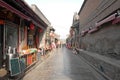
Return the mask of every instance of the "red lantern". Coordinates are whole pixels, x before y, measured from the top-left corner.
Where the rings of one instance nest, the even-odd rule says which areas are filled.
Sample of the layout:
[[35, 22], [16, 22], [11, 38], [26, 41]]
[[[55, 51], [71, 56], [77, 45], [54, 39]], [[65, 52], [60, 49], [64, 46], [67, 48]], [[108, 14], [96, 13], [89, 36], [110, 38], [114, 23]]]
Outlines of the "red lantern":
[[34, 24], [32, 22], [30, 25], [30, 30], [34, 30]]
[[43, 31], [40, 27], [39, 32], [41, 33]]
[[4, 24], [5, 23], [4, 20], [0, 20], [0, 24]]

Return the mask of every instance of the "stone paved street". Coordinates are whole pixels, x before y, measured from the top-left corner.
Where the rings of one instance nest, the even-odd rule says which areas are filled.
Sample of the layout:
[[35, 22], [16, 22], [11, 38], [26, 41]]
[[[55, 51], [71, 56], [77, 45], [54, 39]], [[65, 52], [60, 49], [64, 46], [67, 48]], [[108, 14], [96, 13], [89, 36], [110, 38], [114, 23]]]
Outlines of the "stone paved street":
[[72, 51], [67, 49], [64, 47], [59, 49], [58, 49], [45, 61], [40, 64], [35, 68], [34, 69], [27, 73], [26, 74], [23, 78], [23, 80], [106, 80], [101, 76], [87, 64], [78, 56], [80, 54], [76, 54], [78, 55], [72, 53]]

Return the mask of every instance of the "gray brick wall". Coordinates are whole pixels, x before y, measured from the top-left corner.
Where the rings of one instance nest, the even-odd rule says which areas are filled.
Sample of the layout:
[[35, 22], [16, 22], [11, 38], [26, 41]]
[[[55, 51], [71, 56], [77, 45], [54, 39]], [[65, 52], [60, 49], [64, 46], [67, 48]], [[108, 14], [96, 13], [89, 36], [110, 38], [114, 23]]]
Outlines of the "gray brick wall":
[[[97, 52], [97, 53], [106, 55], [108, 54], [112, 55], [110, 54], [115, 54], [119, 55], [120, 53], [120, 34], [119, 36], [120, 32], [119, 30], [120, 28], [120, 24], [116, 24], [112, 25], [112, 22], [107, 22], [109, 23], [106, 23], [102, 25], [101, 25], [102, 27], [103, 28], [98, 31], [92, 34], [88, 34], [85, 36], [80, 38], [80, 42], [81, 42], [80, 44], [83, 49], [90, 51]], [[101, 1], [100, 3], [99, 1], [94, 4], [98, 4], [95, 6], [96, 8], [95, 10], [95, 7], [93, 12], [93, 13], [86, 8], [87, 4], [89, 6], [91, 4], [93, 4], [88, 0], [88, 2], [87, 1], [84, 9], [83, 7], [83, 13], [81, 10], [81, 14], [78, 15], [81, 16], [84, 12], [88, 10], [88, 13], [89, 17], [84, 19], [82, 18], [79, 19], [81, 20], [85, 20], [85, 22], [81, 22], [81, 23], [79, 27], [80, 29], [80, 33], [83, 30], [88, 29], [90, 27], [95, 27], [95, 23], [100, 20], [109, 15], [115, 11], [119, 8], [120, 8], [120, 0], [109, 0]], [[98, 5], [99, 2], [99, 6]], [[89, 5], [88, 4], [89, 2]]]
[[106, 55], [107, 54], [113, 54], [120, 55], [120, 34], [119, 36], [120, 32], [119, 30], [120, 28], [120, 24], [110, 25], [112, 23], [108, 23], [110, 24], [107, 24], [102, 27], [105, 27], [99, 30], [99, 31], [92, 34], [87, 34], [87, 35], [83, 37], [81, 44], [83, 45], [85, 50], [91, 51]]
[[[88, 51], [88, 54], [84, 54], [84, 52], [80, 52], [80, 56], [81, 56], [91, 64], [98, 70], [108, 77], [112, 80], [120, 80], [120, 64], [116, 64], [114, 65], [114, 59], [117, 62], [119, 62], [120, 58], [120, 23], [116, 24], [112, 24], [112, 22], [109, 22], [102, 25], [100, 26], [103, 27], [96, 32], [91, 34], [86, 34], [84, 37], [80, 37], [79, 41], [80, 43], [80, 47], [85, 50]], [[120, 0], [96, 0], [94, 4], [93, 3], [94, 2], [90, 2], [90, 0], [87, 0], [87, 1], [83, 7], [83, 8], [79, 15], [80, 17], [80, 24], [79, 28], [80, 32], [84, 30], [89, 28], [90, 27], [95, 27], [95, 23], [103, 19], [113, 13], [118, 9], [120, 9]], [[99, 58], [102, 56], [97, 57], [95, 56], [90, 56], [89, 54], [95, 55], [96, 54], [101, 55], [107, 58], [110, 58], [111, 61], [113, 61], [113, 62], [109, 62], [109, 60], [103, 58]], [[91, 8], [92, 9], [86, 8], [86, 7], [86, 6]], [[90, 6], [91, 4], [95, 5], [94, 6]], [[90, 52], [92, 53], [89, 53]]]

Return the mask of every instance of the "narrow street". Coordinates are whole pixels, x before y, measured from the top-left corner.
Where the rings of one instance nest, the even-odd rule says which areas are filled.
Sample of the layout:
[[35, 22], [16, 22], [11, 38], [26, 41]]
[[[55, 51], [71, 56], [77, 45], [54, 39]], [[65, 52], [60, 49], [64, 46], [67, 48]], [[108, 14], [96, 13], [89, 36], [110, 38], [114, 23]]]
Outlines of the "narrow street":
[[24, 75], [23, 80], [106, 80], [101, 76], [87, 64], [78, 56], [80, 54], [75, 55], [77, 54], [73, 54], [71, 50], [69, 50], [65, 47], [55, 50], [49, 58], [40, 64], [35, 68], [29, 72], [25, 74], [25, 77]]
[[[120, 0], [0, 0], [0, 80], [120, 80]], [[79, 53], [75, 55], [75, 49]]]

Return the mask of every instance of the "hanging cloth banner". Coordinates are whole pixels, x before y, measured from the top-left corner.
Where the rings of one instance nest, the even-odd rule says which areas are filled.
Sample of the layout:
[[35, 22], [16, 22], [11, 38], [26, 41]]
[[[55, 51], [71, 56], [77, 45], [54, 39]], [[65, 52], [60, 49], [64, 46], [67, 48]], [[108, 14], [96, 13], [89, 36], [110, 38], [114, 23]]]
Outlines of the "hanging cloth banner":
[[98, 29], [99, 28], [94, 28], [90, 30], [89, 29], [88, 33], [92, 33], [97, 31]]
[[115, 19], [117, 14], [118, 13], [115, 13], [113, 14], [99, 22], [96, 23], [95, 26], [98, 27], [105, 23]]
[[115, 24], [120, 22], [120, 16], [118, 16], [113, 20], [112, 24]]

